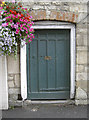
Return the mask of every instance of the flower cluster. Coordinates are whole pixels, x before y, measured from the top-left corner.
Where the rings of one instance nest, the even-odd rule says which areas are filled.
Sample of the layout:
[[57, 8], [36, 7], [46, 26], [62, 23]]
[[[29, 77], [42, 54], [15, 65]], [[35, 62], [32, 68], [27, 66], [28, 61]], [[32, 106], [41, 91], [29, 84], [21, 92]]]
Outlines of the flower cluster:
[[1, 21], [2, 22], [1, 25], [2, 29], [1, 32], [2, 40], [2, 44], [0, 44], [2, 46], [2, 50], [0, 50], [4, 53], [2, 54], [6, 54], [10, 55], [14, 50], [14, 54], [16, 52], [16, 48], [18, 43], [22, 43], [20, 42], [23, 41], [27, 44], [27, 43], [31, 42], [34, 37], [34, 31], [32, 27], [33, 23], [34, 24], [32, 20], [31, 21], [32, 17], [31, 15], [30, 17], [29, 11], [30, 13], [29, 9], [25, 8], [22, 7], [21, 3], [11, 2], [2, 2], [0, 9], [0, 13]]

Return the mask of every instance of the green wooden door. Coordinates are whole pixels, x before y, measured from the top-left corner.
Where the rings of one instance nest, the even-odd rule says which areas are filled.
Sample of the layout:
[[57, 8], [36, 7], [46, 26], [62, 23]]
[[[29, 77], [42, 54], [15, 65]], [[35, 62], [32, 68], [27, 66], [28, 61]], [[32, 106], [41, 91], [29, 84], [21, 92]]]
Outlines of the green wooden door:
[[70, 30], [63, 30], [59, 29], [61, 30], [35, 30], [35, 38], [27, 47], [27, 66], [28, 92], [28, 99], [69, 99], [70, 91]]

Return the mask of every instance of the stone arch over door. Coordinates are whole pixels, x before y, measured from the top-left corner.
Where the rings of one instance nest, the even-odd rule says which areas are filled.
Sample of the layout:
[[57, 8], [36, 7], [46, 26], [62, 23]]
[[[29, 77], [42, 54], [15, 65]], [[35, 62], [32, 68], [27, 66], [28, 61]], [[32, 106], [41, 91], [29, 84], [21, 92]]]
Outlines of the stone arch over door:
[[49, 14], [45, 11], [47, 10], [32, 10], [30, 13], [32, 17], [33, 22], [34, 21], [45, 20], [54, 20], [64, 22], [77, 23], [78, 17], [78, 13], [76, 12], [77, 13], [73, 12], [59, 11], [57, 11], [53, 10], [55, 11], [50, 11]]

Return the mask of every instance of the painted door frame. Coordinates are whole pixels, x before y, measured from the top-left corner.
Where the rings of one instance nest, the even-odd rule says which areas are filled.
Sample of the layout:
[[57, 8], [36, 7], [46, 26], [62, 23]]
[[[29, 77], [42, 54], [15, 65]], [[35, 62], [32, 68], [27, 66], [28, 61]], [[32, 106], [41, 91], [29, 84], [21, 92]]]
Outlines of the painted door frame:
[[[70, 62], [71, 60], [70, 67], [71, 65], [70, 70], [70, 99], [74, 98], [75, 90], [75, 74], [76, 60], [76, 56], [75, 58], [76, 54], [76, 47], [75, 32], [75, 24], [59, 22], [53, 22], [47, 21], [49, 22], [44, 21], [43, 22], [39, 22], [35, 23], [33, 27], [31, 28], [38, 29], [70, 29]], [[26, 69], [27, 71], [26, 66], [26, 46], [25, 44], [22, 48], [21, 46], [21, 95], [23, 99], [23, 100], [27, 99], [27, 73]]]

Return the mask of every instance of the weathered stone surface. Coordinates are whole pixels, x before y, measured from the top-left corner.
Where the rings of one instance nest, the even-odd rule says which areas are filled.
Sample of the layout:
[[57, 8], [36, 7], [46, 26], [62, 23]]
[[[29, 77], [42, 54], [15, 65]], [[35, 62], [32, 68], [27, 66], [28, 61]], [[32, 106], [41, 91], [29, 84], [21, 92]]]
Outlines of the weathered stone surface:
[[8, 70], [8, 74], [12, 74], [15, 73], [13, 74], [18, 73], [20, 72], [19, 66], [20, 64], [18, 63], [20, 63], [19, 59], [19, 55], [17, 55], [17, 59], [14, 59], [16, 58], [12, 55], [10, 56], [8, 56], [7, 60]]
[[14, 81], [8, 81], [8, 86], [11, 88], [15, 87], [14, 86]]
[[84, 72], [84, 65], [77, 65], [76, 68], [76, 72]]
[[87, 52], [88, 49], [87, 46], [78, 46], [76, 47], [77, 51], [82, 51]]
[[9, 94], [20, 94], [20, 88], [9, 88]]
[[78, 87], [76, 91], [76, 99], [81, 99], [79, 100], [83, 99], [86, 100], [87, 98], [87, 94], [82, 88]]
[[79, 40], [78, 38], [77, 41], [76, 41], [78, 46], [84, 46], [84, 42], [82, 34]]
[[77, 54], [77, 64], [87, 64], [87, 52], [85, 51], [78, 51]]
[[86, 71], [89, 75], [89, 65], [85, 66], [85, 73]]
[[43, 9], [44, 9], [44, 6], [37, 5], [33, 5], [34, 10]]
[[15, 75], [12, 74], [8, 75], [8, 80], [14, 80], [14, 76]]
[[87, 73], [76, 73], [76, 78], [77, 82], [79, 80], [87, 80]]
[[23, 102], [21, 101], [15, 100], [17, 101], [11, 100], [9, 100], [9, 107], [12, 107], [19, 106], [19, 107], [23, 105]]
[[33, 20], [42, 20], [46, 19], [46, 11], [44, 10], [34, 10], [30, 12], [31, 16], [32, 16]]
[[54, 11], [51, 11], [50, 18], [48, 19], [53, 20], [58, 20], [62, 21], [75, 22], [77, 21], [78, 15], [77, 13], [68, 12], [64, 11], [58, 11], [58, 13], [55, 9]]
[[87, 105], [88, 101], [86, 100], [75, 100], [75, 104], [78, 105]]
[[85, 91], [87, 94], [87, 80], [80, 80], [76, 82], [76, 86], [78, 89], [78, 87]]
[[15, 76], [15, 87], [20, 87], [20, 76], [21, 75], [17, 74]]
[[15, 102], [18, 98], [18, 95], [16, 94], [10, 94], [9, 97], [9, 99], [13, 101], [14, 100]]

